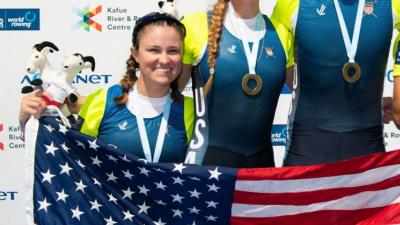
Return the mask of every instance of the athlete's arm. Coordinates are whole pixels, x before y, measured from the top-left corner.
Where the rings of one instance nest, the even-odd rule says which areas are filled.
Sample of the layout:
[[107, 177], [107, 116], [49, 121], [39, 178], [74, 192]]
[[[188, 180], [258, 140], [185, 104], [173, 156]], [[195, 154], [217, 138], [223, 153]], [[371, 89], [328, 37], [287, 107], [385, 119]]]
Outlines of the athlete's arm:
[[395, 76], [394, 79], [393, 101], [393, 105], [392, 110], [393, 108], [393, 120], [399, 130], [400, 128], [400, 76]]
[[178, 79], [178, 87], [180, 91], [183, 91], [185, 88], [190, 79], [191, 75], [192, 65], [187, 64], [183, 64], [182, 72], [179, 78]]
[[394, 44], [393, 55], [394, 60], [393, 75], [394, 80], [393, 89], [392, 113], [393, 120], [399, 130], [400, 128], [400, 34], [399, 34], [396, 39]]
[[286, 69], [286, 77], [285, 82], [288, 87], [292, 90], [293, 90], [294, 74], [294, 66], [292, 66]]

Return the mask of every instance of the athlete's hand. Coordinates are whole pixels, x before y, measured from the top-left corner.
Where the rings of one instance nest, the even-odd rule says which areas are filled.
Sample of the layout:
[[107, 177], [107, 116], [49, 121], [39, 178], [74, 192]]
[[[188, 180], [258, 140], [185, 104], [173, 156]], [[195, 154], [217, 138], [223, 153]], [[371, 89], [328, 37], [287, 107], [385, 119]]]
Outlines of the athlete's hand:
[[40, 90], [24, 95], [21, 101], [20, 107], [19, 118], [21, 129], [23, 129], [26, 122], [32, 114], [35, 118], [39, 118], [40, 116], [46, 108], [46, 104], [45, 103], [42, 99], [43, 94], [41, 90]]
[[383, 109], [383, 120], [385, 124], [387, 124], [391, 122], [389, 121], [393, 121], [393, 116], [392, 101], [393, 101], [392, 97], [383, 97], [382, 101], [383, 103], [382, 107]]

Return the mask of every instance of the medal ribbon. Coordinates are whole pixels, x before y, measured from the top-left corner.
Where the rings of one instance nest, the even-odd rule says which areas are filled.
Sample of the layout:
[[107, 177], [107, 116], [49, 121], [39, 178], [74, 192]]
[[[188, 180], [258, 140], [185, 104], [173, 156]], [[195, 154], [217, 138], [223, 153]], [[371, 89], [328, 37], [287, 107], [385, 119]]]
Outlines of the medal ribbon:
[[253, 42], [253, 45], [251, 50], [250, 51], [249, 42], [242, 40], [243, 46], [245, 51], [245, 55], [248, 63], [249, 73], [252, 74], [256, 74], [255, 67], [256, 69], [257, 57], [258, 53], [259, 43], [258, 41]]
[[348, 58], [350, 63], [354, 63], [358, 45], [361, 27], [363, 14], [363, 10], [365, 6], [365, 0], [359, 0], [359, 3], [354, 28], [352, 40], [351, 42], [350, 39], [349, 33], [347, 27], [345, 23], [344, 17], [339, 4], [338, 0], [333, 0], [338, 18], [341, 30], [345, 45]]
[[167, 129], [168, 122], [172, 101], [171, 97], [168, 97], [166, 102], [164, 106], [163, 114], [158, 135], [154, 153], [154, 157], [152, 158], [149, 144], [148, 137], [145, 126], [143, 117], [137, 113], [136, 117], [138, 125], [139, 133], [142, 145], [143, 150], [147, 161], [152, 162], [158, 162], [160, 158], [165, 137]]
[[[229, 3], [228, 16], [228, 17], [233, 28], [236, 32], [239, 40], [240, 41], [242, 42], [244, 51], [248, 65], [249, 70], [249, 74], [256, 74], [255, 68], [256, 68], [257, 59], [259, 46], [259, 40], [253, 42], [252, 49], [250, 50], [249, 42], [246, 38], [244, 34], [245, 33], [242, 29], [243, 23], [241, 27], [237, 25], [233, 18], [235, 15], [235, 11], [231, 3]], [[257, 15], [257, 23], [259, 23], [265, 27], [264, 21], [260, 13], [258, 14]]]

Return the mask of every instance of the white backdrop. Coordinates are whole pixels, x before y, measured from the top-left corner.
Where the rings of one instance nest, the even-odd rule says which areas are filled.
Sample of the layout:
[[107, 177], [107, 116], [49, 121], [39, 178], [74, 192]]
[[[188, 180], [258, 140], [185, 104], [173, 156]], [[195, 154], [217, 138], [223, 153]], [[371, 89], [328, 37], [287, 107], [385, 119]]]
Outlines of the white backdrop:
[[[53, 0], [24, 0], [12, 1], [0, 0], [0, 67], [2, 71], [0, 77], [1, 92], [0, 119], [0, 225], [18, 225], [25, 224], [24, 210], [25, 196], [24, 184], [25, 170], [24, 144], [19, 138], [20, 132], [17, 118], [21, 96], [20, 91], [21, 87], [28, 84], [26, 79], [32, 77], [25, 72], [25, 65], [27, 58], [31, 51], [33, 44], [45, 41], [53, 41], [61, 50], [48, 56], [54, 69], [60, 68], [63, 53], [80, 53], [93, 56], [96, 60], [96, 69], [94, 73], [85, 71], [81, 75], [82, 79], [75, 83], [79, 90], [84, 95], [100, 87], [106, 87], [118, 81], [125, 70], [125, 62], [129, 55], [129, 50], [131, 39], [131, 33], [135, 18], [139, 17], [158, 8], [156, 0], [105, 0], [101, 1]], [[290, 94], [282, 94], [277, 109], [273, 134], [274, 150], [276, 154], [276, 162], [280, 166], [284, 153], [284, 132], [291, 96]], [[84, 30], [82, 26], [75, 27], [76, 23], [83, 19], [78, 13], [86, 8], [91, 9], [101, 6], [101, 12], [90, 18], [102, 26], [101, 32], [90, 26], [90, 31]], [[181, 13], [208, 9], [209, 0], [178, 0], [178, 8]], [[389, 150], [400, 148], [400, 132], [391, 124], [385, 127], [385, 140]], [[385, 88], [385, 96], [391, 96], [393, 80], [390, 67], [387, 74]], [[261, 10], [269, 16], [276, 1], [261, 1]], [[9, 30], [12, 22], [23, 30]], [[27, 12], [34, 12], [38, 14], [35, 21], [31, 13], [27, 17]], [[9, 12], [17, 13], [13, 22], [13, 14]], [[391, 58], [388, 65], [392, 65]], [[26, 30], [35, 29], [36, 25], [38, 30]]]

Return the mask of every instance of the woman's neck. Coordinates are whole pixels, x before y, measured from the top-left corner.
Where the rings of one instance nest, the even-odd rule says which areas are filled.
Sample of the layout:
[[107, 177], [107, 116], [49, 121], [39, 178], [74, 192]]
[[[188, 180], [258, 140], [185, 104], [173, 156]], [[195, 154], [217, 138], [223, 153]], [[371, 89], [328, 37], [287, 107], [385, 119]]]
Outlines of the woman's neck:
[[166, 96], [169, 92], [170, 88], [169, 86], [151, 85], [147, 84], [151, 82], [152, 81], [147, 82], [142, 79], [139, 78], [137, 82], [137, 93], [140, 95], [152, 98], [158, 98]]
[[235, 10], [236, 14], [239, 18], [246, 19], [252, 18], [256, 16], [260, 11], [259, 4], [259, 0], [231, 0], [232, 5]]

